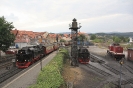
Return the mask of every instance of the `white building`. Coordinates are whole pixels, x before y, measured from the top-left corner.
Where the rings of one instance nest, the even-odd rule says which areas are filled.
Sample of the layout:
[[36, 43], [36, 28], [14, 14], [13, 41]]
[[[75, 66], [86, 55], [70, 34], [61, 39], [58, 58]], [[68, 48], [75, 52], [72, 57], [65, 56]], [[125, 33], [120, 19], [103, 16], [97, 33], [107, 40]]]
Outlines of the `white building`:
[[131, 37], [129, 37], [129, 42], [132, 43], [133, 42], [133, 38]]

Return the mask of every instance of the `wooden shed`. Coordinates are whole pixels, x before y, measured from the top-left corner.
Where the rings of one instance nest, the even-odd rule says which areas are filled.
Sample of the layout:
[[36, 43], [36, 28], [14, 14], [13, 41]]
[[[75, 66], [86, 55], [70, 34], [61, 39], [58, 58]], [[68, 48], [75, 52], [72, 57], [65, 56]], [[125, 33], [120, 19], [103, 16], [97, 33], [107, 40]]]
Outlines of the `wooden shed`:
[[128, 50], [128, 54], [127, 59], [133, 61], [133, 48], [129, 48]]

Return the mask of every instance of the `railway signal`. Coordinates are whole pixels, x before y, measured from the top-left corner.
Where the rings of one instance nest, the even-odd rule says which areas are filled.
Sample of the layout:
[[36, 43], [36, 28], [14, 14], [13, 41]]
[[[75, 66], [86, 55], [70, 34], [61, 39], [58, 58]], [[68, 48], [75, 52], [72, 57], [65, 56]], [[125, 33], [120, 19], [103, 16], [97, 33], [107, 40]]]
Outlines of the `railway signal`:
[[78, 33], [78, 29], [82, 28], [81, 27], [79, 22], [79, 26], [76, 21], [77, 21], [75, 18], [71, 21], [73, 21], [71, 26], [71, 24], [69, 24], [70, 29], [69, 27], [70, 30], [71, 28], [71, 38], [72, 42], [71, 49], [71, 65], [74, 66], [78, 66], [78, 52], [77, 39], [78, 41], [77, 37]]

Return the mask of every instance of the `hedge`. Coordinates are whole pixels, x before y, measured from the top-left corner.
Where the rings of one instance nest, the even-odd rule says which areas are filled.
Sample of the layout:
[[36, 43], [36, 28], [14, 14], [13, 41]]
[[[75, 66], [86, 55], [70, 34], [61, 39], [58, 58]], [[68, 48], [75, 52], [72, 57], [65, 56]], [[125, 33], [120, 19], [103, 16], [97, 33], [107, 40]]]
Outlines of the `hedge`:
[[60, 85], [64, 84], [64, 82], [63, 78], [61, 74], [63, 66], [63, 64], [65, 61], [65, 60], [69, 55], [68, 56], [68, 51], [65, 49], [60, 49], [57, 55], [43, 68], [39, 75], [37, 79], [37, 83], [29, 87], [30, 88], [59, 88], [60, 86]]

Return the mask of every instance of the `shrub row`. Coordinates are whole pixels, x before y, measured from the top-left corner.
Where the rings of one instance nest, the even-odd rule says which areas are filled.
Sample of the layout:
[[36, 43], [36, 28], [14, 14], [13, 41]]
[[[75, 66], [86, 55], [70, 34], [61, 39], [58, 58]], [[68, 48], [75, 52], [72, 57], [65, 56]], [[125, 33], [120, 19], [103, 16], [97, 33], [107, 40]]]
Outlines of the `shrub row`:
[[61, 84], [65, 83], [64, 82], [63, 78], [61, 74], [63, 66], [63, 64], [65, 61], [65, 60], [68, 56], [68, 51], [65, 49], [60, 49], [57, 55], [43, 68], [38, 77], [37, 82], [36, 84], [29, 87], [30, 88], [59, 88]]

